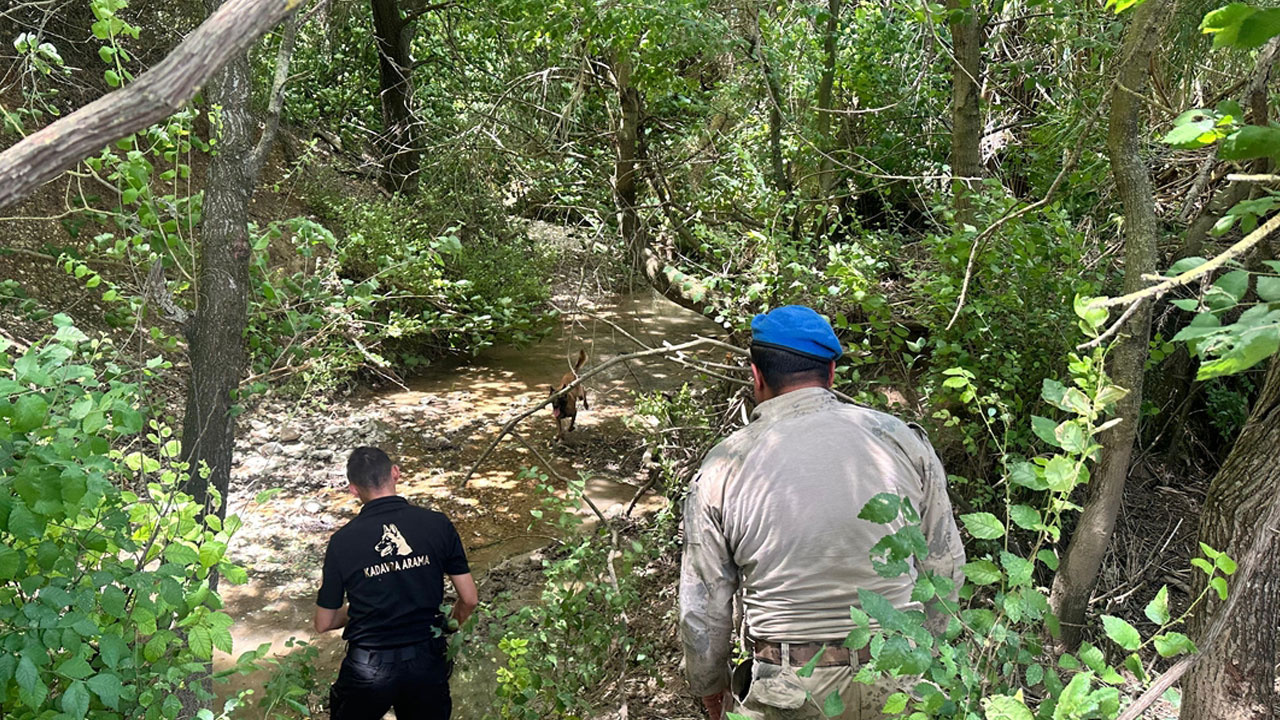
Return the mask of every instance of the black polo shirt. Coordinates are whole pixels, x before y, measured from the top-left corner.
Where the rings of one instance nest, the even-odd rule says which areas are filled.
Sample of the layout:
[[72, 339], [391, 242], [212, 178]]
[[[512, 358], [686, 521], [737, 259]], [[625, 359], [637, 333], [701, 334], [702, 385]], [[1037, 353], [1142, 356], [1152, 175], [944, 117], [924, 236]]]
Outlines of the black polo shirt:
[[332, 536], [325, 555], [322, 583], [316, 600], [319, 608], [341, 609], [345, 593], [349, 607], [349, 620], [342, 637], [352, 644], [363, 647], [395, 647], [418, 643], [437, 635], [431, 630], [442, 626], [443, 576], [469, 574], [469, 568], [459, 535], [445, 514], [410, 505], [403, 497], [391, 496], [373, 500], [364, 505], [359, 515]]

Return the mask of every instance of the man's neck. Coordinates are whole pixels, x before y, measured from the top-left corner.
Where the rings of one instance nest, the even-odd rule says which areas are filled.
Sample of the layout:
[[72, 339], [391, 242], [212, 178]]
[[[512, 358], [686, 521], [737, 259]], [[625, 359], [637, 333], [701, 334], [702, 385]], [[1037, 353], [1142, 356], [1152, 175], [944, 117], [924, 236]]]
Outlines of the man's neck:
[[787, 385], [782, 389], [776, 391], [765, 385], [758, 399], [760, 403], [779, 397], [788, 393], [803, 389], [812, 388], [818, 388], [829, 389], [830, 386], [825, 382], [816, 380]]
[[362, 489], [359, 496], [362, 504], [367, 504], [377, 499], [388, 497], [392, 497], [396, 495], [396, 489], [394, 485], [390, 485], [389, 487], [369, 489], [367, 490]]

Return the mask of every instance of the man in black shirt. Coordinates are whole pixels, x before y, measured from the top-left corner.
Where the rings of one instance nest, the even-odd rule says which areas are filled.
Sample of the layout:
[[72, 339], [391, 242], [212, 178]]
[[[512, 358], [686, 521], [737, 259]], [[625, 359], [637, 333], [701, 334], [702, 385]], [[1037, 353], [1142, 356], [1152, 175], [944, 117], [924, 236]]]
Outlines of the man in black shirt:
[[448, 719], [451, 713], [445, 639], [446, 621], [441, 611], [444, 575], [449, 576], [458, 594], [449, 622], [464, 623], [478, 604], [478, 596], [459, 536], [451, 522], [441, 513], [414, 506], [395, 494], [400, 471], [383, 451], [369, 446], [355, 449], [346, 464], [350, 490], [364, 504], [360, 514], [332, 536], [326, 552], [314, 623], [317, 633], [342, 628], [349, 648], [330, 694], [331, 720], [376, 720], [394, 705], [398, 720]]

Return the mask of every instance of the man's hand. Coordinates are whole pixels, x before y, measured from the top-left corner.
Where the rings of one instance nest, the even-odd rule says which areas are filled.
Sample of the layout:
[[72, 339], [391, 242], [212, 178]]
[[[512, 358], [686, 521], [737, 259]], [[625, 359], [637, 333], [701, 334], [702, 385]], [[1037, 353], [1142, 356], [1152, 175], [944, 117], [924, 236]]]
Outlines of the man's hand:
[[728, 689], [720, 692], [704, 696], [702, 699], [703, 704], [708, 713], [710, 720], [723, 720], [726, 710], [730, 705], [730, 694]]

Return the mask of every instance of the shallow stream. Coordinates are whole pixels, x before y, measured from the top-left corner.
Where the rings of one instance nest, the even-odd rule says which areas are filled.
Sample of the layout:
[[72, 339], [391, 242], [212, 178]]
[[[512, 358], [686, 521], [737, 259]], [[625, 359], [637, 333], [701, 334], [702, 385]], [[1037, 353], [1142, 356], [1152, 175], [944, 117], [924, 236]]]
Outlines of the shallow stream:
[[[586, 380], [590, 410], [579, 408], [576, 429], [558, 443], [550, 410], [546, 408], [519, 424], [519, 433], [536, 453], [514, 438], [506, 437], [463, 488], [459, 484], [504, 423], [547, 395], [583, 347], [588, 355], [586, 369], [640, 348], [609, 322], [647, 345], [676, 344], [699, 336], [723, 336], [721, 327], [652, 293], [619, 297], [562, 323], [552, 336], [528, 349], [492, 348], [467, 361], [437, 364], [402, 388], [358, 394], [319, 409], [267, 407], [250, 419], [238, 451], [230, 509], [246, 522], [232, 544], [231, 555], [249, 569], [249, 583], [224, 589], [227, 610], [236, 621], [233, 630], [237, 654], [269, 642], [281, 654], [290, 636], [313, 642], [321, 650], [317, 667], [322, 682], [328, 682], [346, 649], [336, 631], [313, 639], [310, 622], [327, 537], [358, 512], [358, 502], [347, 494], [342, 462], [353, 444], [375, 444], [387, 451], [403, 470], [398, 492], [410, 500], [446, 512], [458, 528], [485, 600], [484, 573], [497, 564], [544, 546], [551, 539], [546, 529], [531, 528], [531, 513], [543, 503], [532, 479], [520, 476], [523, 468], [549, 463], [561, 478], [589, 472], [586, 494], [605, 515], [624, 511], [646, 479], [639, 439], [624, 426], [636, 393], [675, 390], [695, 377], [692, 372], [656, 357], [622, 362]], [[483, 716], [489, 681], [454, 678], [455, 718], [466, 720]], [[217, 688], [222, 698], [251, 687], [260, 698], [265, 678], [255, 673]], [[250, 502], [256, 493], [275, 486], [283, 490], [264, 506]], [[645, 495], [634, 512], [651, 512], [662, 507], [662, 499]], [[226, 667], [231, 659], [223, 657], [214, 664]], [[563, 482], [551, 481], [563, 497]], [[585, 506], [579, 510], [586, 518], [594, 515]]]

